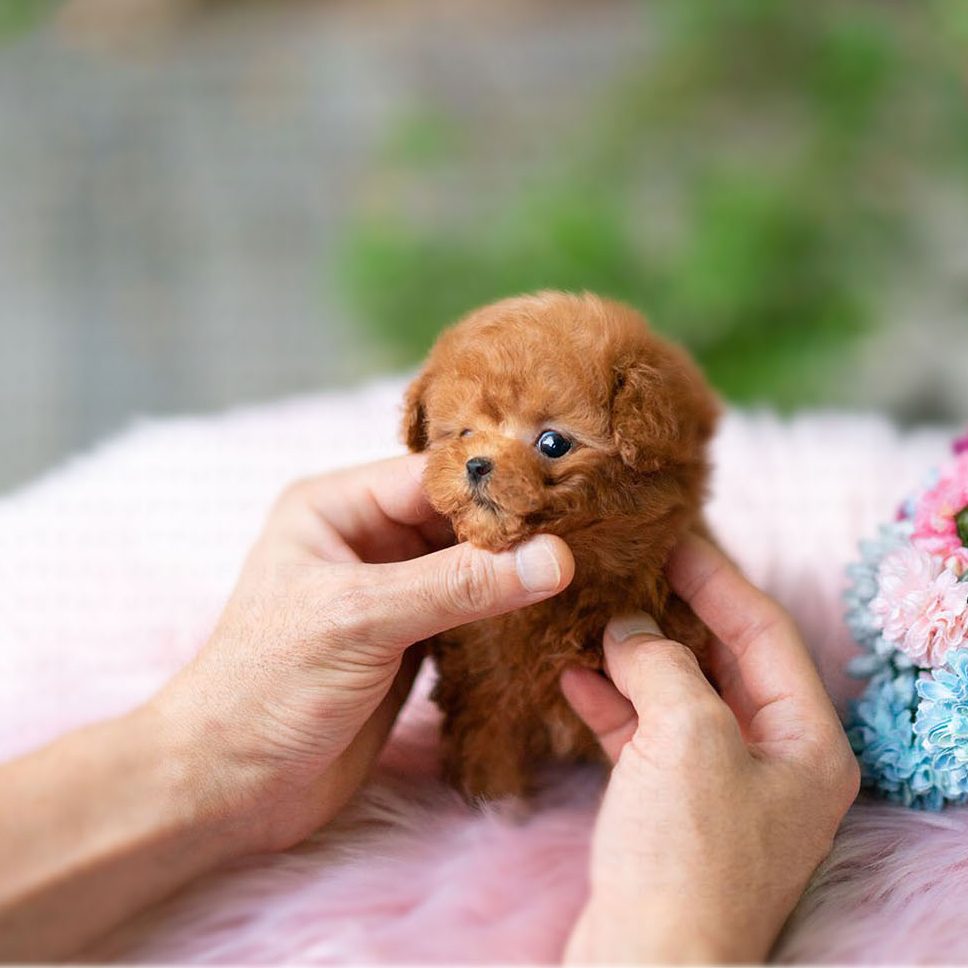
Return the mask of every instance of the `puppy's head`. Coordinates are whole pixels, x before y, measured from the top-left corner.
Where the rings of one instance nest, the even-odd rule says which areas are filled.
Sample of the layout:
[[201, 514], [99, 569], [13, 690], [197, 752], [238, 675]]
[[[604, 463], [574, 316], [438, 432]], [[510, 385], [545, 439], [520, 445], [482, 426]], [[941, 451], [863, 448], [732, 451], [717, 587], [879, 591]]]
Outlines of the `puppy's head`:
[[627, 306], [593, 296], [546, 292], [502, 301], [473, 312], [441, 336], [406, 395], [403, 434], [411, 451], [430, 451], [425, 482], [433, 506], [452, 520], [457, 537], [493, 551], [505, 549], [539, 531], [564, 534], [612, 515], [642, 509], [644, 492], [662, 475], [693, 475], [704, 465], [704, 445], [711, 434], [717, 410], [715, 399], [694, 364], [682, 351], [650, 332], [641, 316]]

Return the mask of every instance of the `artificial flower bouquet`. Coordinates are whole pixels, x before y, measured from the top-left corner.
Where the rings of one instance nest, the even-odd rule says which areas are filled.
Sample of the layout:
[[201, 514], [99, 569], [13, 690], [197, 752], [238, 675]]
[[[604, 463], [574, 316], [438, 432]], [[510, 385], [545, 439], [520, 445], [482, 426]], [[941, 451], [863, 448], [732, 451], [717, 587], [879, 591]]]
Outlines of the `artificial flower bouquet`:
[[851, 674], [870, 679], [864, 693], [853, 705], [847, 731], [861, 767], [864, 784], [907, 806], [936, 810], [947, 804], [968, 802], [968, 434], [955, 442], [953, 464], [932, 473], [922, 492], [904, 502], [893, 523], [882, 526], [878, 539], [861, 542], [861, 561], [848, 567], [847, 623], [864, 652], [850, 664]]

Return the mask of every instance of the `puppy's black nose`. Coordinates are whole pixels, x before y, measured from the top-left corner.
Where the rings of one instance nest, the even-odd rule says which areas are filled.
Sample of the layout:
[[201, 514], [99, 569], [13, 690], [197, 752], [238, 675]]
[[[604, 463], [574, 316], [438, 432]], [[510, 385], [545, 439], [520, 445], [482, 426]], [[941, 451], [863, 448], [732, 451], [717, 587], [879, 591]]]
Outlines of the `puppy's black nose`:
[[466, 462], [466, 467], [468, 478], [472, 484], [479, 484], [490, 474], [493, 469], [493, 465], [490, 459], [480, 457], [473, 457]]

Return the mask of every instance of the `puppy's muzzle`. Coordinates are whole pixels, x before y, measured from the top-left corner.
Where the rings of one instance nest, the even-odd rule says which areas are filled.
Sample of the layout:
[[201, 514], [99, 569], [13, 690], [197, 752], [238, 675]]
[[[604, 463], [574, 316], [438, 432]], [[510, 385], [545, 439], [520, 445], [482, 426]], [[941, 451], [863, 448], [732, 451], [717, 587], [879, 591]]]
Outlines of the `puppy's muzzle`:
[[469, 482], [474, 486], [481, 486], [486, 480], [493, 470], [493, 464], [491, 460], [483, 457], [472, 457], [466, 463], [466, 471]]

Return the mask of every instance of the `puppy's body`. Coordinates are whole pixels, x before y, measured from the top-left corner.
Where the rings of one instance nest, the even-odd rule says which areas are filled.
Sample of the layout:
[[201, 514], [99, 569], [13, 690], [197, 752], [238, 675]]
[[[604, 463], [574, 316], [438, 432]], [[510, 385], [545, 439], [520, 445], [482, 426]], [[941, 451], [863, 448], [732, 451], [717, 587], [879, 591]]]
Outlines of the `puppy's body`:
[[575, 554], [576, 574], [568, 590], [550, 600], [512, 614], [456, 629], [431, 643], [440, 676], [434, 697], [443, 711], [445, 773], [468, 796], [492, 797], [529, 792], [535, 765], [547, 759], [597, 758], [598, 744], [561, 695], [558, 678], [569, 663], [601, 668], [602, 633], [611, 616], [639, 609], [655, 615], [666, 633], [702, 653], [707, 633], [686, 607], [668, 591], [662, 568], [679, 537], [689, 529], [702, 529], [701, 506], [707, 475], [704, 447], [714, 425], [716, 403], [695, 367], [681, 351], [656, 337], [632, 309], [591, 295], [541, 294], [496, 303], [469, 316], [439, 339], [423, 372], [408, 392], [404, 430], [410, 448], [430, 451], [425, 487], [434, 506], [453, 521], [457, 537], [497, 552], [541, 531], [562, 536]]

